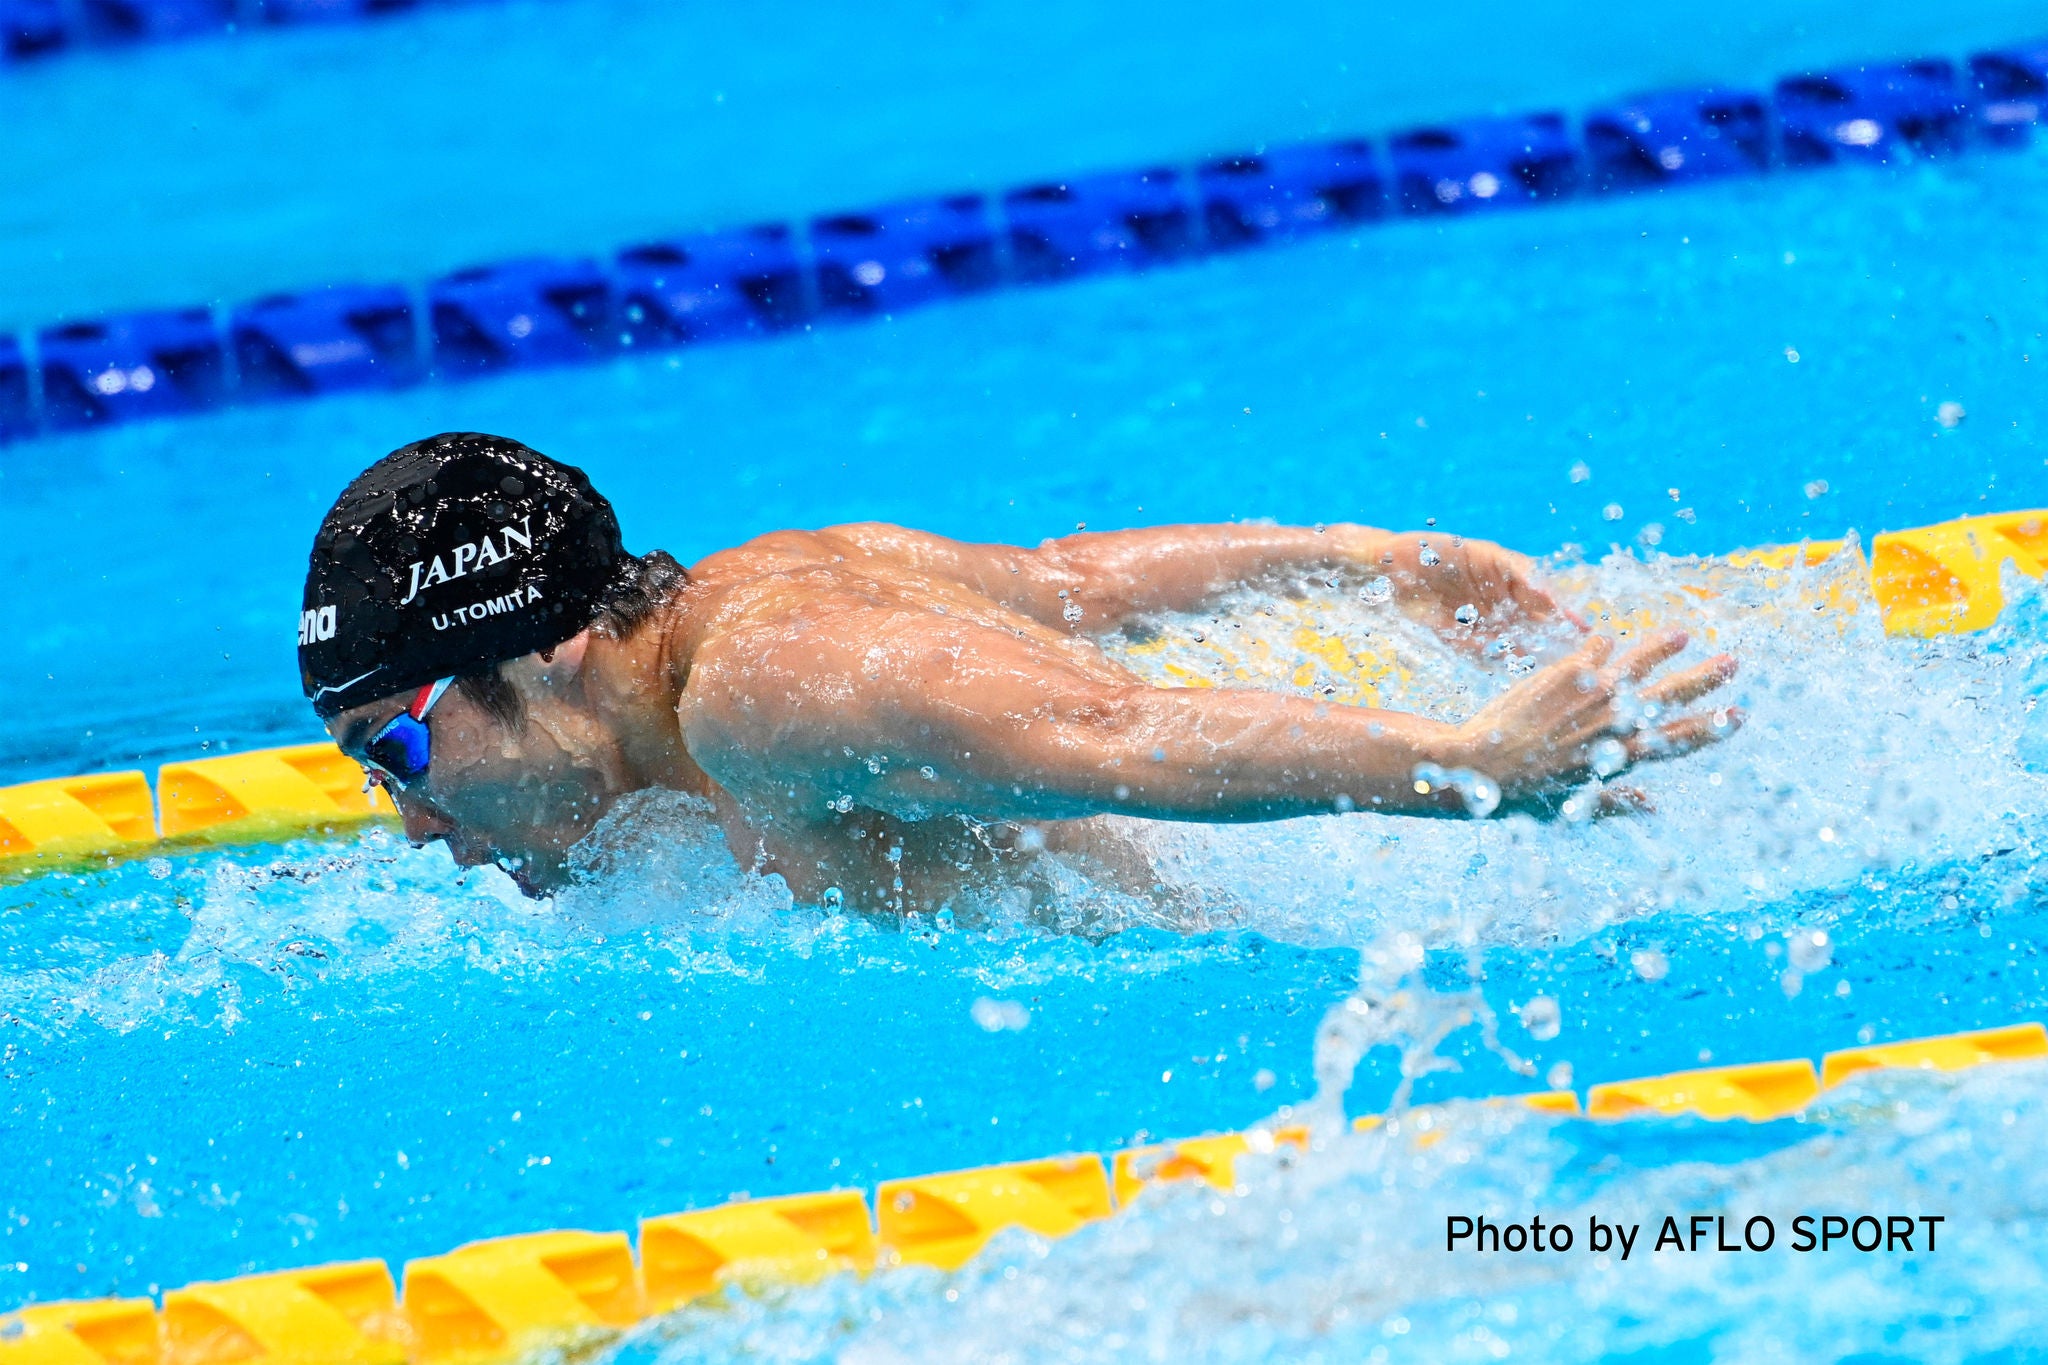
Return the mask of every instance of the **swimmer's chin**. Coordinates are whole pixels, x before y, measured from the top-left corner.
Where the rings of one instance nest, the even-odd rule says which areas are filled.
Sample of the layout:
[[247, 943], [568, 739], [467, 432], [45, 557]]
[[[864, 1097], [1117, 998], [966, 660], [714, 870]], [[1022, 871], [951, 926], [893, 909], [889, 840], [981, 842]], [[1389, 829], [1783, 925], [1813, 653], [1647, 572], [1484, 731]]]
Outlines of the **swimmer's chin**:
[[575, 879], [566, 861], [554, 859], [523, 859], [505, 858], [498, 861], [498, 865], [511, 879], [523, 895], [530, 899], [544, 899], [567, 887]]
[[494, 867], [506, 875], [523, 895], [530, 899], [546, 899], [567, 886], [574, 879], [565, 859], [507, 854], [493, 850], [482, 856], [457, 856], [457, 864], [465, 868], [486, 866]]

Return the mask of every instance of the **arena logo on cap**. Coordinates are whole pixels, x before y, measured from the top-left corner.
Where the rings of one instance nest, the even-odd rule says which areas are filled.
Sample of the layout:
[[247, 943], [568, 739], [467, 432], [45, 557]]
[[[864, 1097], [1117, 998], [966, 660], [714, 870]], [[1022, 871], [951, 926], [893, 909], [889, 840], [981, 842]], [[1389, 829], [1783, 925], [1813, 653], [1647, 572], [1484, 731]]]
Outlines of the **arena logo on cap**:
[[429, 561], [415, 561], [410, 566], [410, 588], [399, 605], [407, 605], [415, 599], [423, 588], [465, 576], [473, 569], [480, 569], [507, 561], [515, 555], [515, 549], [531, 550], [530, 516], [523, 517], [519, 529], [507, 526], [496, 534], [504, 541], [501, 549], [489, 534], [475, 542], [459, 545], [450, 553], [454, 566], [452, 573], [438, 553]]
[[298, 644], [302, 646], [333, 639], [337, 631], [337, 608], [331, 605], [303, 611], [299, 617]]

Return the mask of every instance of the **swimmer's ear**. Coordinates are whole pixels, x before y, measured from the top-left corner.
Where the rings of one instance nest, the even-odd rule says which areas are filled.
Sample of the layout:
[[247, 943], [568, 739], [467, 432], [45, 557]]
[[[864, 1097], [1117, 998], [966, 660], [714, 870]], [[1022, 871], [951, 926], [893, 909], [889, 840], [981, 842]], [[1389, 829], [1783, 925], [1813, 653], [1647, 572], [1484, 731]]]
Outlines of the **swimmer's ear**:
[[540, 680], [553, 687], [565, 686], [580, 675], [586, 656], [590, 632], [586, 629], [568, 640], [533, 656], [537, 663]]

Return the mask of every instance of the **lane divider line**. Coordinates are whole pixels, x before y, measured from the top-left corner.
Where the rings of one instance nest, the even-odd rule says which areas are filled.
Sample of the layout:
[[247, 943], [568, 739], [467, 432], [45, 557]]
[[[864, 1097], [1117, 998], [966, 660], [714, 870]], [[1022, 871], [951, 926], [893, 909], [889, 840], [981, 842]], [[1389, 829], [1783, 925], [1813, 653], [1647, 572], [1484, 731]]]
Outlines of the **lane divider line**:
[[718, 1290], [726, 1282], [804, 1283], [841, 1270], [868, 1271], [877, 1263], [878, 1242], [864, 1191], [843, 1189], [823, 1193], [774, 1197], [643, 1219], [639, 1226], [639, 1252], [647, 1313], [661, 1314]]
[[[1129, 1207], [1152, 1186], [1191, 1180], [1236, 1192], [1235, 1164], [1241, 1157], [1310, 1150], [1309, 1130], [1296, 1126], [1220, 1134], [1118, 1152], [1106, 1169], [1101, 1156], [1082, 1154], [883, 1181], [873, 1199], [857, 1188], [742, 1202], [641, 1220], [637, 1262], [626, 1233], [559, 1230], [489, 1239], [405, 1265], [402, 1298], [384, 1261], [364, 1260], [201, 1283], [166, 1292], [161, 1315], [149, 1298], [126, 1298], [31, 1305], [0, 1316], [0, 1365], [488, 1365], [542, 1348], [586, 1346], [650, 1318], [720, 1294], [919, 1264], [950, 1271], [968, 1264], [998, 1232], [1018, 1227], [1054, 1240]], [[2048, 1058], [2048, 1029], [2032, 1023], [1861, 1047], [1825, 1054], [1818, 1073], [1809, 1059], [1748, 1064], [1595, 1085], [1581, 1117], [1576, 1093], [1563, 1091], [1499, 1098], [1566, 1121], [1615, 1122], [1688, 1115], [1711, 1121], [1791, 1119], [1826, 1090], [1883, 1067], [1956, 1072], [1992, 1064]], [[1367, 1116], [1352, 1124], [1360, 1133], [1384, 1126], [1383, 1116]], [[1441, 1139], [1441, 1127], [1416, 1134], [1423, 1146]]]
[[396, 1313], [391, 1273], [383, 1261], [372, 1259], [192, 1284], [163, 1294], [162, 1339], [166, 1359], [185, 1365], [224, 1365], [255, 1359], [323, 1365], [405, 1365], [410, 1328]]
[[82, 49], [119, 49], [145, 43], [259, 32], [274, 27], [373, 21], [429, 5], [446, 6], [461, 0], [96, 0], [0, 0], [0, 73], [15, 64], [40, 63], [58, 55]]
[[638, 350], [687, 346], [877, 317], [989, 290], [1162, 265], [1402, 216], [1459, 215], [1826, 165], [1907, 161], [2024, 145], [2048, 108], [2048, 40], [1974, 54], [1964, 66], [1936, 57], [1787, 75], [1767, 94], [1708, 87], [1657, 92], [1600, 106], [1575, 121], [1558, 112], [1466, 119], [1399, 132], [1378, 141], [1351, 138], [1240, 150], [1197, 162], [1102, 171], [990, 191], [945, 194], [814, 216], [805, 224], [767, 223], [679, 236], [595, 256], [514, 259], [462, 269], [424, 284], [337, 282], [233, 305], [156, 309], [69, 320], [20, 338], [0, 336], [0, 438], [196, 412], [234, 402], [268, 401], [614, 358]]

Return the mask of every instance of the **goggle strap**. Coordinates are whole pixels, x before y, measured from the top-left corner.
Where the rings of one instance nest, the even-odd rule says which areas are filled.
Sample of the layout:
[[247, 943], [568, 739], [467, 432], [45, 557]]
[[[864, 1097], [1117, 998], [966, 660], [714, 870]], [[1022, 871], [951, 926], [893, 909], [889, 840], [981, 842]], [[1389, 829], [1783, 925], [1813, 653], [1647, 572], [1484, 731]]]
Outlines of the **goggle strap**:
[[412, 703], [407, 709], [409, 714], [416, 720], [423, 720], [455, 680], [451, 677], [441, 679], [423, 686], [416, 695]]

